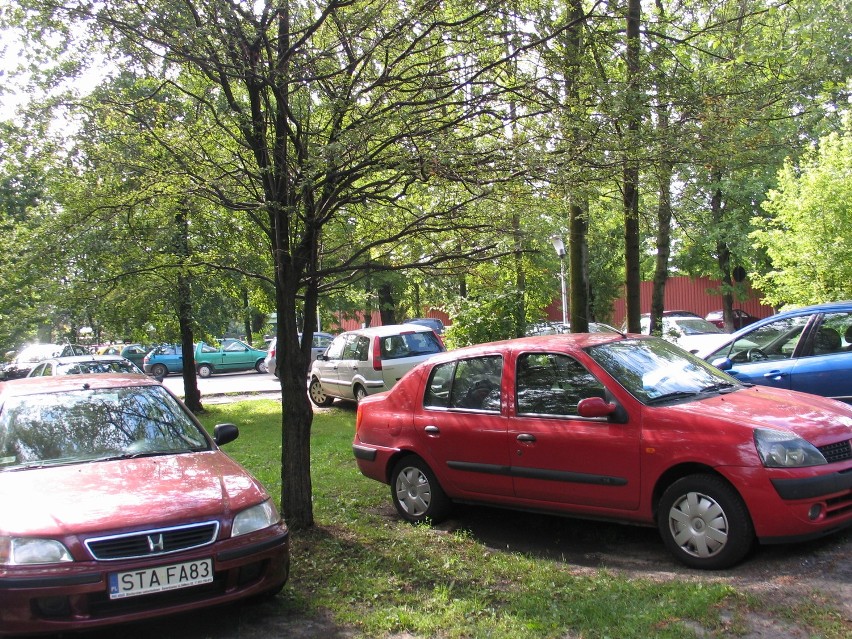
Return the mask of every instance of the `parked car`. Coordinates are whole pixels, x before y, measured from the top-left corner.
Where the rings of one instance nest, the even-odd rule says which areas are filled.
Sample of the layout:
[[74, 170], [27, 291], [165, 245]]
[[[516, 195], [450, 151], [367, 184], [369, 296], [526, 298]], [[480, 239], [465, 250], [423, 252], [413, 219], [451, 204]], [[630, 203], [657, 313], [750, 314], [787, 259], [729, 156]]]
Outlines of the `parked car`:
[[[565, 324], [558, 322], [542, 321], [529, 325], [525, 333], [528, 336], [562, 334], [571, 332], [571, 323]], [[617, 333], [621, 331], [605, 323], [599, 322], [590, 322], [588, 325], [588, 332], [592, 333], [599, 332], [610, 332]]]
[[16, 379], [26, 377], [35, 365], [44, 360], [56, 357], [88, 354], [88, 349], [84, 346], [73, 344], [49, 344], [34, 344], [24, 347], [13, 360], [4, 366], [0, 373], [0, 379]]
[[[330, 344], [334, 338], [333, 334], [322, 332], [315, 332], [312, 340], [311, 355], [311, 359], [308, 366], [308, 371], [319, 354], [323, 353]], [[268, 372], [278, 377], [276, 370], [277, 362], [277, 338], [272, 338], [269, 343], [265, 360], [265, 364]], [[300, 332], [297, 337], [301, 342], [302, 336]]]
[[440, 521], [449, 515], [453, 502], [469, 502], [656, 526], [669, 550], [680, 561], [695, 568], [721, 569], [743, 560], [755, 541], [784, 542], [822, 536], [852, 525], [852, 407], [820, 397], [778, 389], [749, 387], [676, 346], [657, 337], [601, 333], [531, 337], [464, 348], [437, 355], [410, 371], [390, 392], [364, 398], [358, 406], [353, 451], [362, 474], [388, 485], [398, 515], [411, 522]]
[[[734, 331], [758, 321], [758, 318], [741, 309], [732, 309]], [[722, 310], [717, 310], [709, 312], [705, 317], [705, 319], [719, 328], [725, 331], [724, 319]]]
[[36, 365], [30, 372], [28, 377], [64, 375], [100, 374], [110, 373], [143, 374], [142, 370], [129, 360], [118, 355], [83, 355], [52, 358]]
[[[662, 331], [661, 336], [665, 339], [672, 342], [693, 353], [703, 349], [711, 348], [722, 343], [728, 338], [728, 334], [722, 331], [714, 325], [700, 317], [689, 314], [680, 314], [670, 315], [664, 314], [661, 320]], [[650, 314], [643, 314], [640, 318], [641, 333], [646, 335], [650, 333]]]
[[162, 385], [145, 376], [92, 375], [25, 379], [0, 383], [0, 551], [0, 635], [63, 634], [222, 605], [245, 598], [272, 595], [283, 587], [289, 574], [289, 530], [264, 486], [218, 448], [238, 437], [238, 428], [232, 424], [217, 425], [212, 439], [185, 406]]
[[701, 357], [743, 382], [796, 390], [852, 402], [852, 300], [804, 307], [765, 318], [729, 335], [723, 345], [697, 352]]
[[205, 378], [214, 373], [243, 371], [254, 369], [259, 373], [267, 373], [267, 368], [265, 362], [267, 351], [255, 348], [237, 339], [229, 339], [220, 346], [216, 346], [202, 342], [196, 344], [195, 357], [196, 369], [200, 377]]
[[144, 357], [153, 347], [135, 343], [132, 344], [117, 344], [106, 348], [102, 354], [117, 354], [131, 361], [142, 370]]
[[436, 334], [441, 335], [444, 333], [445, 327], [443, 321], [437, 318], [413, 318], [411, 319], [405, 320], [405, 323], [425, 326], [431, 328]]
[[328, 406], [337, 398], [359, 402], [368, 395], [388, 390], [412, 367], [435, 354], [446, 350], [439, 336], [428, 327], [411, 324], [377, 326], [348, 332], [336, 336], [324, 353], [317, 356], [310, 371], [308, 392], [311, 401], [318, 406]]
[[180, 344], [163, 344], [153, 348], [143, 357], [143, 369], [145, 373], [162, 379], [172, 373], [179, 374], [183, 372], [183, 365], [182, 348]]

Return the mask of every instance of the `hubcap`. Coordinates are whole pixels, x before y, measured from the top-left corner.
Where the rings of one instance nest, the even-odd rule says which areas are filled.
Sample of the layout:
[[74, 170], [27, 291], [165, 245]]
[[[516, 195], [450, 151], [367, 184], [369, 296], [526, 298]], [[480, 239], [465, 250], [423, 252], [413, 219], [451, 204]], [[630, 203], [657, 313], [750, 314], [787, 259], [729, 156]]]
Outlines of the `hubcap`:
[[398, 475], [395, 488], [398, 502], [406, 513], [412, 517], [419, 517], [426, 513], [431, 502], [431, 489], [427, 478], [419, 469], [412, 467], [407, 467]]
[[702, 558], [708, 558], [720, 553], [727, 543], [729, 531], [728, 521], [722, 507], [713, 499], [706, 495], [694, 492], [690, 492], [679, 498], [673, 505], [669, 512], [669, 528], [674, 539], [683, 551], [692, 556]]

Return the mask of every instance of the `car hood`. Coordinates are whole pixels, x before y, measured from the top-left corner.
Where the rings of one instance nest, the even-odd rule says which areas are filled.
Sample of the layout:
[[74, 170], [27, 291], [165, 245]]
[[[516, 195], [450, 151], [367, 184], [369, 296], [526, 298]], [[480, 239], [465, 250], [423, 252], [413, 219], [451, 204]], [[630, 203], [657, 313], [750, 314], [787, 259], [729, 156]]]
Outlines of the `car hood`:
[[724, 333], [703, 333], [705, 334], [687, 335], [683, 335], [677, 338], [676, 342], [680, 347], [701, 357], [703, 353], [709, 354], [717, 349], [730, 340], [730, 334]]
[[852, 406], [820, 396], [763, 386], [755, 386], [695, 402], [689, 402], [671, 407], [684, 413], [683, 419], [702, 419], [710, 423], [723, 421], [728, 425], [733, 424], [750, 429], [765, 428], [790, 431], [817, 446], [852, 438]]
[[85, 534], [223, 517], [228, 518], [240, 510], [263, 501], [268, 496], [262, 486], [228, 456], [219, 451], [203, 452], [5, 472], [0, 473], [0, 534], [37, 535]]

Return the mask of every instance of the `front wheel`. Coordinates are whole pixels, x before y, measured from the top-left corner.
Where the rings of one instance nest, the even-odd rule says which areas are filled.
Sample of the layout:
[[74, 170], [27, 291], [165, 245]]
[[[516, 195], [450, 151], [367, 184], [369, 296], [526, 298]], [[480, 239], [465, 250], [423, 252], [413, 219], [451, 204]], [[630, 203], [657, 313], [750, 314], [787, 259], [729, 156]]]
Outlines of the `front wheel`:
[[364, 387], [359, 384], [354, 387], [354, 396], [356, 403], [360, 403], [366, 396], [367, 398], [367, 393]]
[[312, 378], [310, 382], [308, 391], [309, 397], [314, 404], [319, 407], [325, 407], [330, 406], [333, 402], [333, 397], [326, 394], [322, 387], [320, 380], [316, 378]]
[[690, 475], [677, 481], [664, 492], [658, 507], [658, 528], [665, 544], [678, 560], [690, 567], [711, 570], [727, 568], [741, 561], [752, 547], [755, 536], [754, 529], [746, 507], [738, 493], [722, 478], [712, 475]]
[[434, 474], [425, 462], [418, 457], [411, 455], [400, 460], [393, 469], [390, 480], [392, 500], [396, 509], [400, 516], [412, 523], [420, 523], [427, 520], [437, 523], [446, 518], [450, 510], [451, 502], [440, 486]]
[[202, 378], [208, 378], [213, 374], [213, 369], [211, 365], [207, 364], [202, 364], [198, 366], [198, 375]]

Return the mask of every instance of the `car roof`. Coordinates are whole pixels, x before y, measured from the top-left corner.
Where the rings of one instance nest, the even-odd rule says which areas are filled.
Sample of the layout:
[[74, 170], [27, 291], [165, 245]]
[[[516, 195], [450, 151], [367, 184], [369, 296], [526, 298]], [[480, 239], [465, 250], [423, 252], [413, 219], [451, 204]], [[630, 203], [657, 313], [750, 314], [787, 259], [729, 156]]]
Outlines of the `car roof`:
[[449, 361], [460, 358], [512, 350], [547, 350], [562, 351], [567, 347], [571, 349], [581, 349], [592, 346], [614, 342], [629, 338], [634, 339], [649, 339], [649, 336], [608, 332], [596, 333], [570, 333], [530, 336], [469, 346], [460, 348], [434, 355], [427, 361], [431, 363]]
[[60, 364], [68, 364], [84, 362], [110, 362], [117, 361], [121, 362], [128, 361], [124, 356], [113, 354], [92, 354], [90, 355], [54, 357], [44, 361], [47, 362], [54, 362]]
[[383, 337], [395, 335], [400, 333], [423, 332], [433, 332], [430, 327], [417, 324], [394, 324], [358, 329], [346, 332], [345, 334], [357, 334], [370, 337], [374, 336]]
[[52, 392], [67, 392], [82, 389], [103, 389], [129, 387], [160, 386], [159, 382], [154, 379], [142, 374], [126, 373], [114, 374], [90, 374], [63, 376], [47, 376], [0, 381], [0, 405], [3, 397], [22, 396]]

